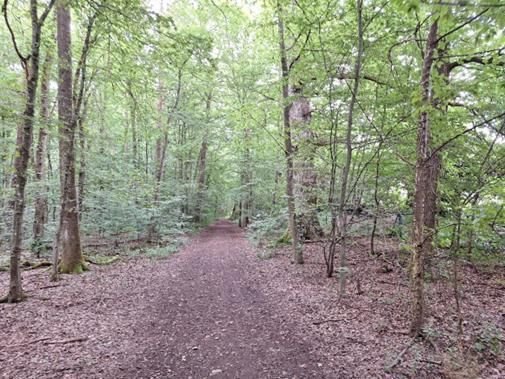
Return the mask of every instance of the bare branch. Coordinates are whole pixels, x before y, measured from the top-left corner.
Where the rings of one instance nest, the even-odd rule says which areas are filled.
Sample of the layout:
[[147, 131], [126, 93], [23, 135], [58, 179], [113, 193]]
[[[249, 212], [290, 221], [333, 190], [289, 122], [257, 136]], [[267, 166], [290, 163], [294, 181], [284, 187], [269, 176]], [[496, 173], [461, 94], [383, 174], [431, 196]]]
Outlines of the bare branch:
[[467, 25], [471, 23], [477, 19], [489, 10], [489, 8], [486, 8], [481, 12], [465, 21], [465, 22], [459, 25], [448, 32], [442, 35], [437, 39], [436, 43], [437, 43], [451, 34], [461, 29]]
[[56, 0], [51, 0], [42, 14], [38, 20], [38, 24], [40, 28], [44, 23], [49, 14], [56, 2]]
[[25, 56], [21, 53], [16, 40], [15, 34], [8, 18], [8, 11], [7, 13], [8, 5], [8, 0], [4, 0], [2, 8], [2, 12], [4, 16], [4, 19], [10, 35], [15, 51], [21, 62], [23, 68], [27, 73], [27, 62], [29, 58], [29, 56]]
[[505, 117], [505, 112], [502, 112], [502, 113], [495, 116], [489, 119], [485, 120], [480, 123], [476, 124], [471, 127], [466, 129], [462, 132], [450, 138], [443, 143], [432, 152], [428, 158], [428, 160], [430, 159], [436, 154], [443, 149], [448, 145], [457, 139], [470, 132], [480, 127], [500, 118]]

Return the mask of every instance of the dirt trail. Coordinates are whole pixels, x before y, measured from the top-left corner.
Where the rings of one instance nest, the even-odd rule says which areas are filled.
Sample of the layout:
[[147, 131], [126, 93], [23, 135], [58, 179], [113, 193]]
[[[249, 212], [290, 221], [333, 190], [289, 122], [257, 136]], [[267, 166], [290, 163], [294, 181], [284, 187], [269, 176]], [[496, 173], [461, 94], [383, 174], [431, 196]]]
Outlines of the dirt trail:
[[[220, 221], [193, 238], [180, 252], [166, 260], [156, 261], [142, 260], [122, 263], [110, 268], [100, 268], [79, 277], [66, 277], [59, 287], [43, 289], [48, 280], [34, 275], [27, 279], [29, 294], [34, 292], [33, 299], [18, 305], [6, 305], [0, 311], [0, 378], [175, 378], [179, 379], [222, 378], [325, 378], [323, 361], [315, 352], [314, 346], [302, 339], [295, 322], [277, 303], [274, 296], [261, 289], [256, 259], [241, 230], [227, 221]], [[77, 337], [83, 341], [65, 342]], [[39, 297], [42, 290], [47, 297]]]
[[295, 325], [258, 286], [249, 272], [256, 269], [245, 253], [249, 247], [240, 230], [230, 222], [220, 221], [206, 230], [169, 263], [163, 283], [152, 283], [160, 291], [152, 295], [156, 297], [156, 320], [145, 323], [139, 320], [138, 330], [145, 339], [139, 349], [136, 361], [122, 374], [126, 377], [224, 378], [323, 378], [317, 357], [311, 356], [311, 347], [299, 342], [293, 330]]

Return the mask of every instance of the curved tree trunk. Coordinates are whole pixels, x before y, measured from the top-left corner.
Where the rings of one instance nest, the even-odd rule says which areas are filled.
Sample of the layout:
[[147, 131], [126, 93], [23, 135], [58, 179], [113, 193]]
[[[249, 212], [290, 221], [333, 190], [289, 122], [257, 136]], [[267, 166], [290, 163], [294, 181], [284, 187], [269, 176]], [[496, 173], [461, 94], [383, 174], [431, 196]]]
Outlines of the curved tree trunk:
[[[35, 111], [36, 93], [38, 84], [41, 34], [42, 27], [55, 2], [52, 0], [39, 18], [37, 7], [37, 1], [31, 1], [30, 5], [31, 25], [31, 49], [29, 57], [24, 57], [19, 51], [14, 33], [11, 35], [14, 46], [24, 70], [26, 82], [25, 103], [21, 121], [17, 129], [16, 150], [14, 161], [14, 174], [12, 180], [12, 185], [14, 192], [12, 203], [13, 216], [10, 264], [10, 275], [9, 292], [3, 300], [11, 303], [23, 300], [24, 296], [22, 288], [21, 276], [19, 264], [21, 250], [22, 246], [23, 220], [25, 205], [25, 191], [30, 150], [32, 145], [33, 133], [33, 122]], [[8, 24], [8, 1], [4, 0], [2, 10], [5, 20]]]

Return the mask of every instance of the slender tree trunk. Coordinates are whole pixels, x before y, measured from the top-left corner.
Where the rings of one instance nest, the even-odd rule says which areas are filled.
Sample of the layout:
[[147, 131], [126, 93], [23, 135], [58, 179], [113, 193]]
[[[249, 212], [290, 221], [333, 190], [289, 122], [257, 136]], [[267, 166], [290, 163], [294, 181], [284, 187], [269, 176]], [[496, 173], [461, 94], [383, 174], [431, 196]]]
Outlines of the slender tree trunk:
[[138, 151], [137, 128], [137, 101], [134, 95], [133, 91], [131, 87], [131, 82], [128, 82], [127, 91], [129, 96], [131, 100], [130, 111], [132, 142], [132, 151], [134, 167], [137, 168], [138, 166]]
[[436, 221], [438, 192], [438, 181], [441, 164], [439, 154], [434, 154], [426, 161], [426, 174], [427, 176], [424, 213], [425, 234], [426, 233], [424, 244], [425, 244], [425, 266], [427, 269], [429, 274], [433, 277], [432, 266], [432, 260], [434, 253], [434, 242], [436, 234]]
[[[25, 188], [27, 180], [27, 170], [30, 157], [29, 157], [33, 136], [33, 122], [35, 110], [36, 96], [39, 74], [39, 69], [41, 30], [47, 16], [54, 5], [54, 1], [50, 2], [41, 17], [39, 18], [37, 7], [37, 1], [33, 0], [30, 3], [31, 27], [31, 49], [29, 57], [24, 57], [20, 54], [13, 34], [12, 39], [24, 70], [26, 87], [24, 108], [20, 124], [17, 129], [16, 146], [16, 152], [14, 160], [14, 172], [12, 180], [12, 185], [14, 192], [12, 203], [13, 213], [12, 233], [10, 263], [10, 276], [9, 291], [6, 297], [1, 301], [18, 302], [24, 299], [19, 263], [22, 246], [23, 227], [23, 220], [25, 205]], [[6, 22], [8, 22], [8, 1], [4, 0], [2, 10]]]
[[[46, 180], [46, 162], [49, 120], [49, 83], [52, 63], [53, 59], [52, 52], [48, 50], [42, 69], [41, 88], [40, 113], [41, 124], [39, 129], [37, 146], [35, 154], [35, 182], [38, 183], [39, 191], [36, 196], [35, 201], [35, 209], [33, 229], [33, 237], [35, 241], [41, 241], [44, 236], [44, 228], [47, 221], [48, 213], [47, 194], [48, 188]], [[41, 253], [37, 250], [37, 254]]]
[[376, 255], [375, 243], [375, 239], [377, 227], [378, 218], [380, 210], [380, 201], [378, 195], [379, 181], [380, 173], [380, 169], [381, 151], [383, 140], [382, 142], [382, 138], [379, 144], [377, 156], [375, 177], [374, 184], [374, 198], [375, 208], [373, 220], [373, 224], [370, 239], [370, 255]]
[[85, 186], [86, 182], [86, 139], [84, 123], [84, 116], [78, 118], [78, 124], [79, 146], [79, 161], [78, 184], [78, 208], [79, 220], [83, 219], [81, 218], [84, 211]]
[[[178, 73], [178, 78], [175, 101], [173, 107], [168, 113], [166, 124], [166, 126], [160, 125], [163, 131], [162, 136], [156, 141], [155, 164], [155, 186], [153, 200], [154, 207], [155, 206], [159, 205], [161, 186], [165, 171], [166, 152], [168, 147], [168, 127], [171, 125], [175, 112], [178, 108], [180, 100], [182, 87], [182, 81], [183, 67], [180, 67]], [[156, 223], [154, 219], [148, 227], [148, 240], [153, 240], [156, 233]], [[160, 101], [158, 105], [158, 109], [161, 113], [165, 104]], [[183, 176], [183, 172], [181, 168], [181, 173]], [[162, 117], [163, 112], [159, 117]]]
[[75, 135], [77, 118], [74, 112], [72, 81], [72, 73], [70, 17], [70, 9], [68, 3], [64, 0], [59, 0], [57, 7], [57, 40], [59, 64], [58, 103], [59, 132], [60, 138], [59, 144], [60, 150], [60, 172], [62, 185], [61, 202], [58, 249], [61, 256], [60, 271], [64, 273], [78, 273], [83, 271], [84, 263], [81, 250], [79, 228], [78, 205], [75, 177]]
[[299, 240], [296, 216], [296, 210], [294, 192], [294, 151], [292, 141], [290, 119], [290, 110], [291, 106], [289, 96], [289, 71], [285, 39], [284, 24], [282, 16], [282, 7], [278, 2], [278, 18], [277, 20], [278, 28], [280, 59], [282, 78], [283, 119], [284, 133], [284, 146], [286, 161], [286, 189], [288, 212], [289, 230], [291, 235], [294, 261], [299, 264], [304, 264], [303, 253]]
[[89, 19], [87, 26], [81, 53], [77, 68], [74, 76], [73, 95], [73, 117], [74, 127], [77, 131], [79, 136], [79, 161], [78, 184], [78, 189], [77, 193], [78, 199], [78, 210], [79, 220], [81, 220], [84, 208], [85, 187], [86, 179], [86, 142], [85, 123], [87, 108], [88, 97], [85, 93], [85, 88], [87, 77], [87, 60], [92, 44], [92, 39], [91, 37], [96, 18], [98, 14], [98, 9]]
[[345, 205], [347, 197], [349, 174], [352, 161], [352, 140], [353, 118], [354, 109], [356, 104], [360, 81], [360, 76], [362, 64], [363, 48], [363, 31], [362, 14], [363, 0], [356, 0], [358, 32], [358, 54], [356, 58], [354, 70], [354, 79], [348, 115], [345, 141], [346, 151], [344, 167], [342, 171], [339, 208], [339, 226], [341, 245], [339, 260], [340, 271], [339, 280], [339, 292], [341, 297], [344, 293], [346, 280], [347, 270], [346, 264], [347, 246], [346, 236], [347, 238], [347, 214], [345, 211]]
[[206, 120], [207, 124], [202, 141], [199, 154], [198, 163], [198, 171], [197, 184], [196, 195], [195, 218], [195, 222], [200, 223], [203, 218], [202, 211], [203, 213], [203, 204], [205, 200], [206, 184], [207, 150], [208, 152], [208, 131], [209, 127], [208, 124], [210, 121], [210, 113], [212, 98], [212, 93], [209, 93], [206, 102]]
[[162, 153], [163, 147], [164, 137], [166, 133], [164, 125], [164, 114], [166, 106], [165, 101], [165, 89], [161, 79], [159, 79], [158, 88], [157, 116], [157, 127], [159, 136], [156, 140], [155, 145], [155, 152], [154, 161], [157, 166], [155, 169], [155, 178], [157, 182], [159, 177], [163, 176], [163, 168], [164, 162], [162, 162]]
[[[429, 157], [430, 125], [430, 118], [427, 110], [422, 110], [419, 117], [417, 141], [417, 156], [415, 178], [414, 209], [414, 221], [412, 237], [413, 251], [411, 265], [411, 319], [410, 332], [412, 336], [420, 336], [424, 325], [425, 315], [424, 280], [425, 259], [426, 251], [430, 249], [427, 245], [427, 239], [432, 231], [426, 229], [426, 224], [427, 192], [434, 187], [430, 183], [430, 168], [428, 162]], [[433, 64], [433, 59], [437, 44], [438, 19], [431, 24], [426, 45], [420, 83], [423, 107], [430, 107], [431, 72]]]

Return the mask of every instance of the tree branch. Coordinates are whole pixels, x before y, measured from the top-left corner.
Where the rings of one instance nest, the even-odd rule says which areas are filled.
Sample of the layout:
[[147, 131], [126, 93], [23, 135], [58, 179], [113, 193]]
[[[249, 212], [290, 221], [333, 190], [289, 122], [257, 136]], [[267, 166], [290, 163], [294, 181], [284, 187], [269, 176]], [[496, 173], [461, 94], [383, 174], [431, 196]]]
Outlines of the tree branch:
[[431, 159], [433, 156], [443, 149], [448, 145], [457, 139], [470, 132], [480, 127], [500, 118], [505, 117], [505, 112], [502, 112], [502, 113], [495, 116], [489, 119], [482, 121], [482, 122], [472, 126], [472, 127], [466, 129], [462, 132], [450, 138], [443, 143], [439, 146], [428, 156], [427, 160]]
[[461, 24], [454, 28], [448, 32], [440, 36], [436, 41], [436, 43], [437, 43], [446, 37], [453, 33], [457, 31], [476, 20], [477, 19], [489, 10], [489, 8], [486, 8], [481, 12], [474, 16], [470, 18]]
[[54, 5], [55, 5], [56, 1], [57, 0], [51, 0], [42, 14], [38, 20], [38, 24], [40, 28], [44, 23]]
[[30, 57], [28, 56], [23, 56], [18, 47], [16, 39], [15, 34], [11, 26], [10, 22], [8, 18], [8, 11], [7, 13], [8, 5], [8, 0], [4, 0], [2, 8], [2, 12], [4, 16], [4, 19], [10, 35], [15, 51], [21, 62], [21, 64], [26, 73], [27, 73], [27, 62]]

